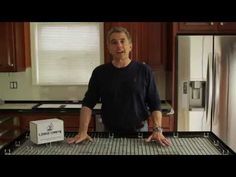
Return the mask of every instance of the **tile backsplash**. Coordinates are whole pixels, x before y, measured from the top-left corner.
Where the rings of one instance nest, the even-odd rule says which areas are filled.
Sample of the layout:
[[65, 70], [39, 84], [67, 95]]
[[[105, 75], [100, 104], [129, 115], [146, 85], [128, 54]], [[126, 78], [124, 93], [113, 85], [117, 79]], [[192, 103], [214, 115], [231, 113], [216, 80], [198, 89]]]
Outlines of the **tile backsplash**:
[[166, 99], [166, 71], [165, 71], [162, 69], [154, 71], [154, 73], [156, 80], [157, 86], [159, 93], [161, 99], [164, 100]]
[[[4, 100], [79, 100], [83, 99], [85, 93], [87, 89], [87, 86], [44, 86], [32, 85], [32, 75], [31, 68], [27, 68], [25, 72], [7, 73], [0, 73], [0, 98]], [[159, 92], [161, 99], [165, 99], [165, 85], [166, 75], [165, 71], [161, 70], [159, 70], [154, 72], [156, 79]], [[10, 89], [10, 82], [17, 82], [17, 88], [15, 89]]]

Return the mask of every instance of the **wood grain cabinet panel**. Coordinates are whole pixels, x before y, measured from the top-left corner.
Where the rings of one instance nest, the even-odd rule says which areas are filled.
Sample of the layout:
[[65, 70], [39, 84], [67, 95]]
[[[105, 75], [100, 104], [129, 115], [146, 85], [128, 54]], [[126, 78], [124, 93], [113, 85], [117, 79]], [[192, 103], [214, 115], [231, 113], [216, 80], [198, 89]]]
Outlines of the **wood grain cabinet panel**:
[[24, 23], [22, 22], [0, 22], [0, 72], [11, 72], [24, 71], [26, 67], [25, 62], [25, 42]]
[[178, 33], [198, 33], [202, 34], [205, 33], [209, 34], [212, 33], [216, 34], [221, 33], [219, 34], [226, 33], [236, 33], [236, 22], [182, 22], [178, 23]]
[[[33, 114], [25, 114], [21, 115], [20, 122], [20, 126], [22, 130], [29, 130], [29, 123], [30, 121], [47, 119], [56, 118], [60, 119], [64, 121], [64, 127], [65, 131], [69, 131], [78, 132], [79, 128], [79, 113], [65, 113], [61, 114], [55, 113], [37, 113]], [[89, 131], [94, 131], [94, 118], [92, 118], [90, 123], [89, 126]]]
[[167, 41], [167, 23], [163, 22], [108, 22], [104, 23], [104, 32], [105, 40], [104, 38], [105, 44], [104, 42], [105, 49], [104, 54], [105, 54], [104, 58], [106, 63], [111, 61], [111, 57], [107, 49], [106, 37], [108, 32], [112, 27], [116, 26], [120, 26], [125, 28], [129, 31], [132, 38], [133, 46], [130, 56], [131, 59], [137, 60], [141, 62], [143, 62], [149, 65], [154, 69], [157, 69], [164, 66], [166, 62], [166, 51], [167, 45], [166, 47]]
[[[164, 132], [167, 132], [174, 131], [174, 119], [172, 115], [168, 116], [163, 116], [162, 119], [162, 127]], [[153, 125], [152, 119], [149, 119], [148, 121], [149, 131], [152, 131]]]

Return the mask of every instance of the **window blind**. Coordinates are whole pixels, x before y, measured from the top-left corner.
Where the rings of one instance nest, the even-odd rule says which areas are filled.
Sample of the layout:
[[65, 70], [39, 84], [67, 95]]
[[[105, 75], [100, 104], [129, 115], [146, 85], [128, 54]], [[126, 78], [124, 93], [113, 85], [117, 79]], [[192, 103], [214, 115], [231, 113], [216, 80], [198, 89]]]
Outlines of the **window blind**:
[[103, 51], [102, 42], [102, 23], [86, 22], [65, 22], [55, 23], [49, 22], [47, 23], [43, 22], [40, 23], [31, 23], [32, 52], [32, 56], [33, 82], [38, 85], [82, 85], [87, 84], [94, 68], [102, 63], [101, 61], [103, 57], [101, 51]]

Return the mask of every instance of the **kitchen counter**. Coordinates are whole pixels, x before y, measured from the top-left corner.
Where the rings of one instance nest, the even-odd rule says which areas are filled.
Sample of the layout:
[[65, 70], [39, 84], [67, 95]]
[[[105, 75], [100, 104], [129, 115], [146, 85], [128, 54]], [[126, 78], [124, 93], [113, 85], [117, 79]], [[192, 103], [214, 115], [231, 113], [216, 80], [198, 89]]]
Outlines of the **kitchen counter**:
[[[74, 102], [76, 101], [5, 101], [5, 103], [4, 104], [0, 104], [0, 108], [1, 112], [57, 112], [61, 113], [72, 112], [79, 112], [82, 106], [82, 105], [81, 101]], [[162, 99], [161, 104], [163, 114], [173, 114], [174, 112], [171, 106], [167, 101], [163, 100]], [[93, 110], [94, 112], [99, 114], [101, 109], [101, 103], [97, 103]]]
[[[35, 120], [47, 119], [54, 118], [58, 118], [64, 120], [64, 127], [66, 131], [78, 131], [79, 125], [79, 116], [82, 105], [81, 101], [76, 102], [68, 101], [5, 101], [5, 103], [0, 105], [0, 116], [9, 116], [15, 119], [16, 126], [12, 124], [12, 128], [16, 128], [18, 130], [22, 131], [29, 130], [29, 122]], [[173, 131], [174, 123], [174, 116], [167, 116], [173, 113], [172, 109], [169, 103], [165, 101], [162, 101], [162, 105], [163, 119], [162, 123], [164, 131]], [[89, 130], [90, 132], [95, 131], [101, 131], [102, 125], [100, 120], [101, 108], [101, 103], [98, 103], [93, 110], [93, 118], [90, 122], [88, 131]], [[10, 137], [11, 140], [14, 135], [3, 135]], [[152, 126], [150, 121], [150, 131]]]
[[16, 110], [23, 109], [32, 109], [35, 105], [36, 107], [37, 103], [4, 103], [6, 104], [1, 104], [0, 107], [0, 109], [18, 109]]

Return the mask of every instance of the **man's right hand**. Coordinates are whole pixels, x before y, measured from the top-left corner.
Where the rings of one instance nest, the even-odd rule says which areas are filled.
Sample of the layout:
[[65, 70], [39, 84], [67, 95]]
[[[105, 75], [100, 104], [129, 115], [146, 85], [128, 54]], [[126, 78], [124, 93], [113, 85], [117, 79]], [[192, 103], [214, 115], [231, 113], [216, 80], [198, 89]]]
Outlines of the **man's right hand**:
[[67, 143], [70, 144], [75, 143], [76, 144], [86, 140], [88, 140], [92, 142], [93, 140], [87, 133], [83, 134], [85, 133], [81, 133], [77, 134], [75, 137], [69, 138], [67, 138]]

